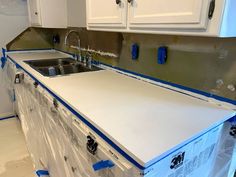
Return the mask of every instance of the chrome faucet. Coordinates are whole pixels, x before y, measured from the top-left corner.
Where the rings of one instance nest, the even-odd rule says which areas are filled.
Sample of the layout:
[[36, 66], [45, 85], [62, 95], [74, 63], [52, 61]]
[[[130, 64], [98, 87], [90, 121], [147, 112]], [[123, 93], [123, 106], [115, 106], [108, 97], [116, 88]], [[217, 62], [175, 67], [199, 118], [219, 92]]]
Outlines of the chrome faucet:
[[[71, 30], [66, 34], [64, 43], [67, 47], [68, 45], [68, 38], [71, 33], [76, 33], [78, 37], [78, 46], [77, 47], [73, 47], [77, 49], [79, 53], [77, 57], [76, 56], [76, 60], [81, 62], [82, 58], [81, 54], [82, 56], [81, 51], [81, 43], [80, 39], [79, 32], [75, 30]], [[70, 45], [69, 47], [71, 47]]]

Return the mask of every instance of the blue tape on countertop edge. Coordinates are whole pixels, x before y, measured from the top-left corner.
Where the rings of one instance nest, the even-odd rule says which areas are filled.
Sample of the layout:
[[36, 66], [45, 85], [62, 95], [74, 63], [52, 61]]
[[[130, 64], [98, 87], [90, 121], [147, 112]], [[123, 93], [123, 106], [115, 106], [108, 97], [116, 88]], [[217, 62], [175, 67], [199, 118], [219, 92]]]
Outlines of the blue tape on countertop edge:
[[38, 177], [45, 176], [49, 176], [49, 172], [46, 170], [40, 170], [36, 171], [36, 173]]
[[[197, 137], [191, 141], [183, 145], [174, 151], [173, 151], [167, 155], [160, 159], [159, 159], [156, 161], [145, 167], [141, 165], [131, 157], [118, 146], [99, 130], [82, 116], [76, 111], [72, 108], [60, 98], [55, 94], [39, 81], [32, 75], [22, 67], [19, 65], [18, 65], [21, 69], [25, 71], [29, 76], [41, 85], [44, 89], [48, 91], [49, 95], [50, 94], [56, 99], [64, 106], [70, 111], [78, 118], [95, 132], [105, 141], [130, 162], [134, 165], [141, 170], [143, 170], [147, 169], [155, 164], [159, 162], [165, 158], [172, 153], [176, 152], [177, 151], [188, 144], [192, 142], [198, 138], [204, 135], [212, 130], [218, 126], [216, 126], [214, 127], [203, 134]], [[112, 67], [113, 68], [124, 72], [127, 70], [120, 69], [116, 67]], [[8, 56], [8, 57], [13, 63], [17, 64], [12, 58]], [[129, 72], [129, 70], [127, 73], [133, 74], [133, 72]], [[138, 76], [143, 76], [139, 74], [138, 74]], [[104, 64], [104, 65], [109, 66], [109, 65]], [[185, 88], [184, 85], [183, 87]], [[198, 91], [201, 92], [203, 91]], [[100, 63], [99, 61], [98, 63]], [[101, 64], [103, 64], [102, 62]], [[168, 83], [167, 81], [166, 83]], [[204, 91], [203, 93], [205, 93]], [[158, 80], [159, 82], [159, 79]]]
[[229, 122], [234, 123], [236, 123], [236, 116], [234, 118], [233, 116], [230, 120], [229, 118]]
[[16, 118], [16, 115], [11, 115], [13, 116], [4, 117], [0, 117], [0, 121], [11, 119]]

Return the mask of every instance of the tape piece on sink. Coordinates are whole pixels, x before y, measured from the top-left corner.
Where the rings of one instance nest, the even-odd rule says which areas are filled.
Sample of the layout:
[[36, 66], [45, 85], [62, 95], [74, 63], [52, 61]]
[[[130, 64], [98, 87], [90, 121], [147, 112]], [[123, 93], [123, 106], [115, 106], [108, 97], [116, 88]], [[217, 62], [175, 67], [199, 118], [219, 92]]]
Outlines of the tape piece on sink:
[[111, 168], [115, 165], [112, 161], [108, 160], [103, 161], [105, 160], [103, 160], [98, 162], [94, 164], [93, 163], [93, 167], [94, 171], [97, 171], [108, 168]]

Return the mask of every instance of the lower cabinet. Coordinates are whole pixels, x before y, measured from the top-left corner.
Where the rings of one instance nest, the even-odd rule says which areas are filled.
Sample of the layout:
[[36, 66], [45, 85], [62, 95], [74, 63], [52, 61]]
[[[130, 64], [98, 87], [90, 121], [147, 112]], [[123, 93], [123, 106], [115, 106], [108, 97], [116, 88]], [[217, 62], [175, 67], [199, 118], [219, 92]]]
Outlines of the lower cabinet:
[[[48, 170], [51, 177], [172, 177], [177, 176], [200, 177], [214, 177], [219, 176], [232, 177], [235, 170], [235, 159], [236, 153], [235, 138], [236, 118], [233, 119], [217, 127], [186, 145], [180, 148], [178, 152], [174, 151], [160, 161], [151, 166], [150, 171], [141, 171], [133, 165], [101, 138], [66, 107], [60, 103], [39, 84], [34, 81], [29, 75], [13, 67], [7, 67], [4, 71], [11, 81], [8, 85], [9, 89], [15, 91], [16, 102], [15, 103], [16, 111], [21, 121], [23, 131], [25, 135], [28, 148], [34, 163], [35, 170]], [[14, 81], [16, 73], [25, 76], [20, 78], [18, 84], [14, 84]], [[109, 163], [104, 166], [103, 162]]]
[[[24, 78], [21, 83], [15, 85], [16, 103], [17, 111], [22, 124], [23, 131], [26, 137], [27, 145], [34, 163], [36, 170], [48, 170], [51, 177], [127, 177], [131, 176], [132, 166], [123, 159], [111, 152], [111, 148], [99, 139], [94, 132], [93, 132], [63, 105], [58, 102], [44, 89], [34, 81], [31, 77], [24, 73]], [[108, 160], [114, 165], [112, 167], [95, 170], [92, 166], [101, 161], [105, 161]], [[88, 150], [88, 141], [89, 137], [98, 143], [98, 145], [95, 151]]]

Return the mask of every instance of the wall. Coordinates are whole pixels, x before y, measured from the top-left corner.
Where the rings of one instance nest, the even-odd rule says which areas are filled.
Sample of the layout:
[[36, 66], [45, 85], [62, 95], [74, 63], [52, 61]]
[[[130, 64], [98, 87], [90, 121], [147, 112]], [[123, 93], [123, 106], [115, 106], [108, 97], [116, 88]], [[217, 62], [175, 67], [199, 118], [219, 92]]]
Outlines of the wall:
[[[0, 0], [0, 20], [1, 24], [0, 35], [0, 48], [5, 47], [5, 45], [21, 32], [26, 29], [28, 25], [27, 8], [26, 0]], [[2, 76], [1, 70], [0, 72], [0, 116], [4, 116], [9, 114], [12, 113], [12, 105], [9, 100], [1, 80]]]

